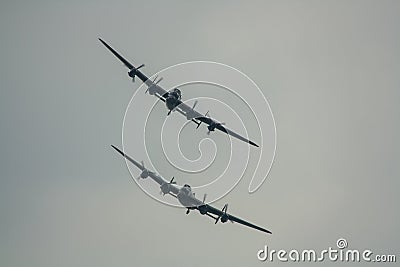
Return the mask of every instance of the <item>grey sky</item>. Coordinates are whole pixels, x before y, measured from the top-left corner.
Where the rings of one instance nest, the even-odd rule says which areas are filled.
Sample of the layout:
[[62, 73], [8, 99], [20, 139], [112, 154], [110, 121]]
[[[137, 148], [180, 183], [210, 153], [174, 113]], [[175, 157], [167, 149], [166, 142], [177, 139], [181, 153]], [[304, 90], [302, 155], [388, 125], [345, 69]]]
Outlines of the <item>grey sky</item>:
[[[327, 249], [340, 237], [346, 238], [351, 248], [370, 249], [377, 253], [398, 253], [399, 249], [399, 157], [400, 41], [400, 5], [397, 1], [261, 1], [250, 4], [236, 1], [195, 3], [187, 1], [166, 2], [100, 1], [2, 1], [0, 12], [1, 49], [0, 54], [1, 95], [0, 100], [1, 149], [0, 170], [0, 266], [132, 266], [143, 265], [156, 266], [168, 262], [181, 267], [186, 259], [193, 266], [213, 265], [248, 266], [263, 265], [256, 260], [256, 252], [266, 244], [275, 249]], [[271, 237], [237, 225], [214, 225], [212, 221], [197, 214], [185, 215], [182, 209], [165, 207], [147, 197], [131, 180], [123, 161], [108, 145], [121, 145], [121, 128], [124, 112], [134, 88], [126, 75], [126, 71], [97, 40], [100, 35], [136, 64], [146, 63], [145, 73], [151, 74], [170, 65], [191, 60], [211, 60], [231, 65], [246, 73], [260, 86], [271, 105], [276, 120], [278, 139], [276, 159], [268, 180], [255, 195], [247, 195], [248, 180], [215, 205], [222, 207], [228, 201], [230, 212], [273, 230]]]

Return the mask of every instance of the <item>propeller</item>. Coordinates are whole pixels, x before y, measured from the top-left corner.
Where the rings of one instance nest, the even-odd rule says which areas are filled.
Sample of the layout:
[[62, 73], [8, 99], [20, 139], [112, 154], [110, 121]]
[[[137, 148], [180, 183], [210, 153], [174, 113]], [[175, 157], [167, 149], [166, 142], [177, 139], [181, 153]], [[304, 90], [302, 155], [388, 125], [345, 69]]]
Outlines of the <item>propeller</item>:
[[[209, 111], [207, 111], [205, 115], [205, 117], [211, 118], [209, 114]], [[207, 133], [207, 135], [210, 135], [211, 129], [210, 131], [210, 126], [211, 126], [210, 124], [207, 128], [209, 129]]]
[[[201, 120], [197, 125], [196, 129], [198, 129], [200, 126], [202, 122]], [[208, 116], [209, 111], [207, 111], [205, 115], [205, 117], [209, 117]]]
[[192, 110], [189, 110], [186, 114], [186, 116], [188, 120], [192, 120], [194, 117], [194, 110], [196, 106], [198, 103], [198, 102], [196, 99], [195, 101], [191, 109]]
[[222, 216], [226, 216], [227, 211], [228, 207], [228, 203], [227, 205], [226, 203], [222, 209], [222, 212], [217, 218], [215, 222], [216, 225]]
[[[204, 194], [202, 202], [202, 204], [197, 207], [200, 213], [200, 214], [205, 215], [211, 216], [209, 215], [211, 214], [206, 213], [208, 212], [208, 206], [205, 202], [207, 195], [208, 194]], [[215, 220], [217, 219], [216, 217], [210, 216]]]
[[192, 110], [194, 110], [194, 109], [198, 103], [198, 99], [197, 101], [196, 99], [193, 105]]
[[148, 177], [151, 172], [145, 168], [145, 166], [143, 160], [141, 161], [141, 165], [143, 169], [141, 173], [137, 179], [138, 181], [140, 178], [144, 178], [143, 179]]
[[135, 81], [136, 72], [141, 68], [145, 66], [145, 64], [142, 64], [136, 68], [132, 68], [129, 73], [132, 78], [132, 82], [136, 82]]
[[[160, 83], [163, 79], [163, 77], [159, 77], [161, 78], [159, 79], [154, 83], [156, 84]], [[157, 77], [158, 77], [158, 76], [157, 75]]]
[[174, 182], [174, 177], [172, 177], [170, 181], [167, 183], [162, 184], [160, 188], [161, 188], [160, 195], [164, 195], [170, 192], [170, 190], [169, 186], [173, 184], [176, 184], [175, 180]]

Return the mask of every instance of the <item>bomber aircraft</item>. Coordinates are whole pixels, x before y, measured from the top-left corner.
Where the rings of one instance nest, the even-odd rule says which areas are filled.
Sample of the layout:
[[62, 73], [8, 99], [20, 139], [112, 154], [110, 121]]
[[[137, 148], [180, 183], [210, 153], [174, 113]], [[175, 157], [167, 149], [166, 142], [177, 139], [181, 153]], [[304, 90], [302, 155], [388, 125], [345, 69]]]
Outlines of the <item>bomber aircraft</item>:
[[207, 134], [217, 129], [225, 133], [254, 146], [259, 147], [257, 144], [245, 138], [233, 131], [225, 127], [225, 123], [216, 121], [210, 117], [208, 112], [204, 115], [196, 111], [195, 108], [198, 102], [196, 100], [191, 108], [181, 100], [182, 96], [181, 91], [177, 88], [168, 91], [162, 88], [159, 84], [163, 78], [158, 79], [158, 81], [156, 76], [153, 81], [139, 70], [146, 65], [143, 64], [137, 67], [134, 66], [124, 58], [120, 54], [99, 37], [100, 42], [108, 49], [129, 69], [128, 76], [131, 77], [134, 83], [136, 76], [148, 87], [145, 93], [148, 93], [155, 96], [164, 102], [165, 102], [168, 111], [167, 115], [170, 115], [172, 111], [177, 111], [186, 117], [186, 119], [191, 121], [197, 124], [197, 128], [203, 123], [207, 124], [208, 131]]
[[213, 207], [210, 205], [205, 203], [206, 197], [206, 193], [202, 200], [196, 199], [194, 191], [193, 193], [190, 185], [186, 184], [182, 186], [178, 186], [174, 180], [174, 176], [170, 181], [168, 181], [156, 173], [145, 168], [143, 161], [140, 163], [135, 160], [116, 147], [112, 145], [113, 148], [134, 165], [141, 170], [141, 172], [138, 178], [145, 178], [149, 177], [153, 180], [160, 185], [160, 193], [164, 195], [168, 194], [174, 197], [179, 201], [181, 205], [187, 208], [186, 214], [189, 214], [191, 210], [198, 210], [200, 214], [208, 216], [215, 220], [215, 225], [220, 221], [225, 224], [228, 221], [235, 222], [269, 234], [273, 234], [270, 231], [227, 213], [228, 205], [229, 204], [225, 204], [221, 210]]

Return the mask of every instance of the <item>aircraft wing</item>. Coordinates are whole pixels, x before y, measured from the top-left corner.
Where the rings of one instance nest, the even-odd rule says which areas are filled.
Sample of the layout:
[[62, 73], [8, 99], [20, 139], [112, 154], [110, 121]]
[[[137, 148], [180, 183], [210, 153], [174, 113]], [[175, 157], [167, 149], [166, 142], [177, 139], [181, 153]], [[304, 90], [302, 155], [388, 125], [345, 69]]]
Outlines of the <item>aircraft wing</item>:
[[177, 110], [183, 115], [192, 119], [192, 120], [196, 120], [199, 122], [194, 122], [199, 125], [200, 122], [202, 122], [209, 125], [211, 124], [215, 124], [216, 126], [215, 128], [232, 136], [240, 140], [250, 144], [254, 146], [259, 147], [257, 144], [245, 138], [233, 131], [225, 127], [211, 118], [204, 115], [196, 111], [194, 108], [196, 104], [192, 107], [191, 107], [186, 104], [182, 102], [177, 106]]
[[[154, 95], [161, 100], [165, 102], [165, 99], [169, 92], [167, 91], [157, 84], [161, 79], [156, 82], [151, 80], [138, 69], [143, 66], [135, 67], [108, 44], [99, 37], [99, 41], [127, 67], [130, 71], [128, 72], [129, 76], [133, 78], [136, 76], [142, 80], [148, 87], [147, 91], [148, 90], [150, 94]], [[245, 138], [231, 130], [223, 126], [212, 119], [194, 110], [194, 105], [192, 108], [179, 100], [179, 104], [176, 108], [177, 111], [191, 120], [199, 126], [201, 122], [205, 123], [209, 125], [214, 123], [216, 126], [215, 128], [232, 136], [238, 139], [248, 143], [254, 146], [258, 147], [258, 145], [251, 141]]]
[[143, 66], [145, 65], [141, 65], [140, 67], [135, 67], [108, 44], [103, 40], [100, 38], [98, 38], [101, 43], [110, 51], [131, 71], [134, 70], [133, 75], [139, 77], [148, 87], [152, 87], [152, 91], [155, 93], [157, 97], [163, 100], [165, 100], [165, 99], [164, 95], [168, 92], [167, 91], [153, 81], [152, 81], [144, 74], [138, 69]]
[[247, 139], [233, 131], [221, 125], [217, 125], [216, 128], [238, 139], [248, 143], [254, 146], [259, 147], [258, 145], [250, 140]]
[[173, 196], [177, 196], [176, 195], [179, 191], [179, 187], [173, 183], [173, 180], [169, 181], [165, 180], [165, 179], [154, 172], [147, 170], [144, 166], [144, 165], [138, 162], [113, 145], [111, 145], [112, 147], [124, 157], [138, 168], [143, 172], [146, 172], [146, 174], [161, 186], [168, 185], [170, 192], [174, 194]]
[[200, 116], [202, 117], [196, 117], [197, 120], [207, 124], [209, 125], [214, 123], [216, 124], [215, 128], [232, 136], [233, 137], [257, 147], [259, 147], [257, 144], [250, 140], [229, 129], [225, 127], [221, 124], [208, 117], [204, 116]]
[[226, 210], [224, 211], [215, 208], [207, 204], [207, 213], [209, 214], [213, 214], [219, 217], [216, 218], [219, 218], [225, 215], [228, 217], [226, 218], [232, 222], [236, 222], [238, 223], [257, 230], [270, 234], [272, 234], [272, 232], [268, 230], [253, 224], [249, 222], [234, 216], [230, 214], [226, 213]]
[[101, 43], [105, 46], [120, 60], [126, 67], [130, 69], [134, 68], [135, 67], [124, 58], [116, 51], [104, 41], [100, 38], [98, 38]]

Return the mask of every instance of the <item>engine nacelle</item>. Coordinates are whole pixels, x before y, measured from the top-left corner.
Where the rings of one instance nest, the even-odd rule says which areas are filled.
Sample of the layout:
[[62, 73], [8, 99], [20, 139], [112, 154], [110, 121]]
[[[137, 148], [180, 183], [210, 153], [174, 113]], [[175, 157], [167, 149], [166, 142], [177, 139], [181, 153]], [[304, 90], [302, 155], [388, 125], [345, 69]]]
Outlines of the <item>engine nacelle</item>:
[[170, 185], [169, 183], [165, 183], [160, 186], [160, 187], [162, 194], [169, 194], [171, 190]]
[[139, 69], [145, 66], [143, 63], [142, 65], [141, 65], [136, 68], [133, 67], [133, 68], [129, 70], [128, 75], [130, 77], [131, 77], [133, 82], [135, 81], [135, 77], [137, 74]]
[[143, 179], [148, 177], [150, 173], [147, 169], [145, 169], [141, 172], [140, 176], [142, 179], [143, 177]]
[[132, 68], [132, 69], [128, 71], [128, 76], [132, 78], [134, 78], [136, 75], [136, 71], [138, 71], [134, 68]]
[[205, 205], [200, 205], [202, 206], [198, 206], [198, 209], [201, 215], [202, 214], [203, 215], [207, 213], [207, 206]]
[[222, 223], [226, 223], [228, 220], [228, 215], [224, 214], [221, 216], [221, 221]]
[[156, 91], [156, 87], [159, 85], [153, 84], [149, 86], [147, 91], [149, 91], [147, 92], [151, 95], [155, 95]]
[[208, 127], [207, 125], [208, 130], [210, 131], [214, 131], [217, 125], [217, 123], [213, 122], [212, 121], [209, 125]]

